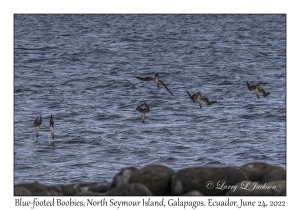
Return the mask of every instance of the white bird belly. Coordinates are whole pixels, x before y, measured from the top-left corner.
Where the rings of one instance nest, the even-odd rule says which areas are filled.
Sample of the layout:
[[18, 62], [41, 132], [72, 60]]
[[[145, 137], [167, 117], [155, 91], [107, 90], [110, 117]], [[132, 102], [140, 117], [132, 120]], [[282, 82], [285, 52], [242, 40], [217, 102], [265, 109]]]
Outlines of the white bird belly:
[[50, 128], [51, 136], [54, 137], [54, 129], [51, 125]]

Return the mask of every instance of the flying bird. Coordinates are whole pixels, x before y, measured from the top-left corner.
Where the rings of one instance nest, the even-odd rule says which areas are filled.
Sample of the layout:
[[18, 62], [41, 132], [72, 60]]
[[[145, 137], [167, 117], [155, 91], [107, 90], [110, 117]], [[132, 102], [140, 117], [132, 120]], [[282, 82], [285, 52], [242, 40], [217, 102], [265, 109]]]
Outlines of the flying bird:
[[251, 85], [246, 81], [248, 89], [250, 90], [248, 91], [255, 90], [256, 95], [259, 100], [259, 95], [261, 92], [264, 97], [265, 97], [269, 95], [271, 93], [269, 92], [265, 92], [265, 90], [259, 87], [259, 84], [255, 85]]
[[202, 102], [204, 102], [208, 105], [206, 106], [213, 105], [211, 104], [218, 102], [216, 101], [210, 101], [206, 98], [201, 98], [201, 94], [198, 90], [197, 96], [198, 102], [201, 109], [202, 109]]
[[53, 118], [51, 113], [50, 124], [50, 129], [51, 135], [54, 141], [54, 123]]
[[[144, 121], [145, 117], [145, 113], [150, 112], [150, 110], [147, 104], [144, 102], [144, 103], [138, 106], [137, 106], [136, 110], [140, 112], [140, 116], [142, 120], [143, 123], [145, 123], [145, 119]], [[147, 108], [142, 108], [143, 105], [147, 106], [145, 107]]]
[[195, 94], [191, 95], [186, 89], [186, 91], [192, 101], [195, 102], [197, 99], [197, 94]]
[[159, 85], [163, 85], [167, 90], [170, 94], [174, 96], [173, 94], [168, 88], [159, 78], [158, 72], [156, 73], [154, 78], [152, 77], [147, 77], [141, 78], [143, 77], [137, 77], [136, 75], [136, 78], [144, 81], [148, 81], [155, 80], [156, 83], [158, 88], [159, 88]]
[[42, 125], [42, 120], [41, 116], [38, 116], [34, 122], [36, 134], [37, 139], [39, 135], [39, 130], [41, 123]]

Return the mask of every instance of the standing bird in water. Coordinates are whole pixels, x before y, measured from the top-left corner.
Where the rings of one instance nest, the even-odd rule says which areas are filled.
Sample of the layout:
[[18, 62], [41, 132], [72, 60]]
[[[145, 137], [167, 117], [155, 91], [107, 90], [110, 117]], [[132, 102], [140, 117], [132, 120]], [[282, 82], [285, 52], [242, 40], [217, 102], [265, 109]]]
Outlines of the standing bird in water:
[[155, 81], [156, 82], [158, 89], [160, 84], [164, 86], [170, 94], [174, 96], [173, 94], [168, 88], [159, 78], [158, 71], [155, 75], [155, 78], [151, 77], [144, 77], [146, 78], [139, 77], [135, 77], [137, 78], [144, 81], [148, 81], [155, 80]]
[[198, 90], [197, 96], [198, 102], [201, 109], [202, 109], [202, 102], [204, 102], [208, 105], [206, 106], [213, 105], [211, 104], [218, 102], [216, 101], [210, 101], [206, 98], [201, 98], [201, 94]]
[[42, 119], [40, 115], [39, 118], [38, 116], [34, 122], [36, 134], [37, 139], [38, 138], [40, 125], [42, 124]]
[[[146, 112], [150, 112], [150, 110], [147, 104], [144, 102], [144, 103], [140, 105], [135, 109], [140, 112], [140, 115], [143, 123], [144, 123], [145, 115]], [[145, 107], [147, 108], [142, 108], [143, 105], [147, 106]]]
[[54, 141], [54, 122], [52, 117], [52, 113], [51, 115], [50, 122], [50, 129], [51, 135]]
[[252, 86], [246, 81], [248, 89], [251, 91], [251, 90], [255, 90], [256, 95], [259, 100], [259, 94], [262, 93], [265, 98], [267, 96], [271, 93], [269, 92], [266, 93], [263, 89], [262, 90], [259, 86], [259, 84], [255, 85], [252, 85]]

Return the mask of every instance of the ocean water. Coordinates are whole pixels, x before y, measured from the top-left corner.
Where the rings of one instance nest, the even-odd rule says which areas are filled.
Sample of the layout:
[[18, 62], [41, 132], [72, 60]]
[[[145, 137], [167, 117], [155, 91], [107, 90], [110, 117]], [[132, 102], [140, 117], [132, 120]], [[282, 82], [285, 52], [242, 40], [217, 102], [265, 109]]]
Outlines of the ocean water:
[[[271, 15], [210, 15], [206, 14], [178, 15], [149, 14], [145, 15], [100, 14], [96, 15], [65, 15], [51, 14], [47, 15], [15, 14], [14, 20], [14, 184], [37, 181], [46, 184], [63, 184], [80, 182], [111, 181], [114, 175], [124, 167], [133, 166], [140, 168], [148, 164], [161, 164], [176, 170], [192, 166], [240, 166], [251, 161], [262, 161], [286, 168], [286, 16], [281, 14]], [[192, 102], [185, 90], [193, 94], [200, 91], [202, 96], [217, 102], [209, 106], [203, 105], [201, 110], [197, 102]], [[163, 86], [157, 87], [154, 80], [148, 82], [139, 80], [135, 77], [153, 77], [156, 72], [174, 95], [173, 97]], [[246, 80], [251, 84], [258, 84], [270, 95], [257, 99], [254, 91], [248, 91]], [[143, 124], [136, 107], [144, 102], [148, 103], [150, 109]], [[43, 120], [38, 139], [35, 134], [34, 121], [40, 114]], [[54, 119], [55, 139], [51, 138], [49, 121], [51, 113]]]

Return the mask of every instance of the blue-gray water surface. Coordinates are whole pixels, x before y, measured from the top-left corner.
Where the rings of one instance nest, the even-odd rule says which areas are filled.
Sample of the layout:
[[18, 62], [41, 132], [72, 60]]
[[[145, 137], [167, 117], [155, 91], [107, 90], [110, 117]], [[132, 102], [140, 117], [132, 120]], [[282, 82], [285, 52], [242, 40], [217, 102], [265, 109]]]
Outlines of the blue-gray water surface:
[[[46, 184], [63, 184], [80, 182], [111, 181], [114, 175], [124, 167], [133, 166], [140, 168], [148, 164], [161, 164], [176, 170], [192, 166], [240, 166], [251, 161], [261, 161], [284, 167], [286, 166], [286, 16], [278, 14], [274, 15], [161, 15], [121, 15], [65, 15], [51, 14], [47, 15], [15, 14], [14, 20], [14, 184], [37, 181]], [[192, 102], [185, 90], [193, 94], [200, 91], [202, 96], [217, 102], [209, 106], [204, 103], [201, 110], [197, 102]], [[159, 89], [154, 80], [148, 82], [139, 80], [135, 77], [153, 77], [156, 72], [174, 95], [173, 97], [162, 85]], [[258, 99], [253, 91], [248, 90], [246, 81], [253, 85], [258, 83], [270, 95]], [[144, 102], [148, 103], [150, 109], [143, 124], [136, 107]], [[43, 120], [38, 139], [35, 134], [34, 120], [41, 114]], [[55, 139], [51, 138], [49, 121], [51, 113], [54, 119]]]

